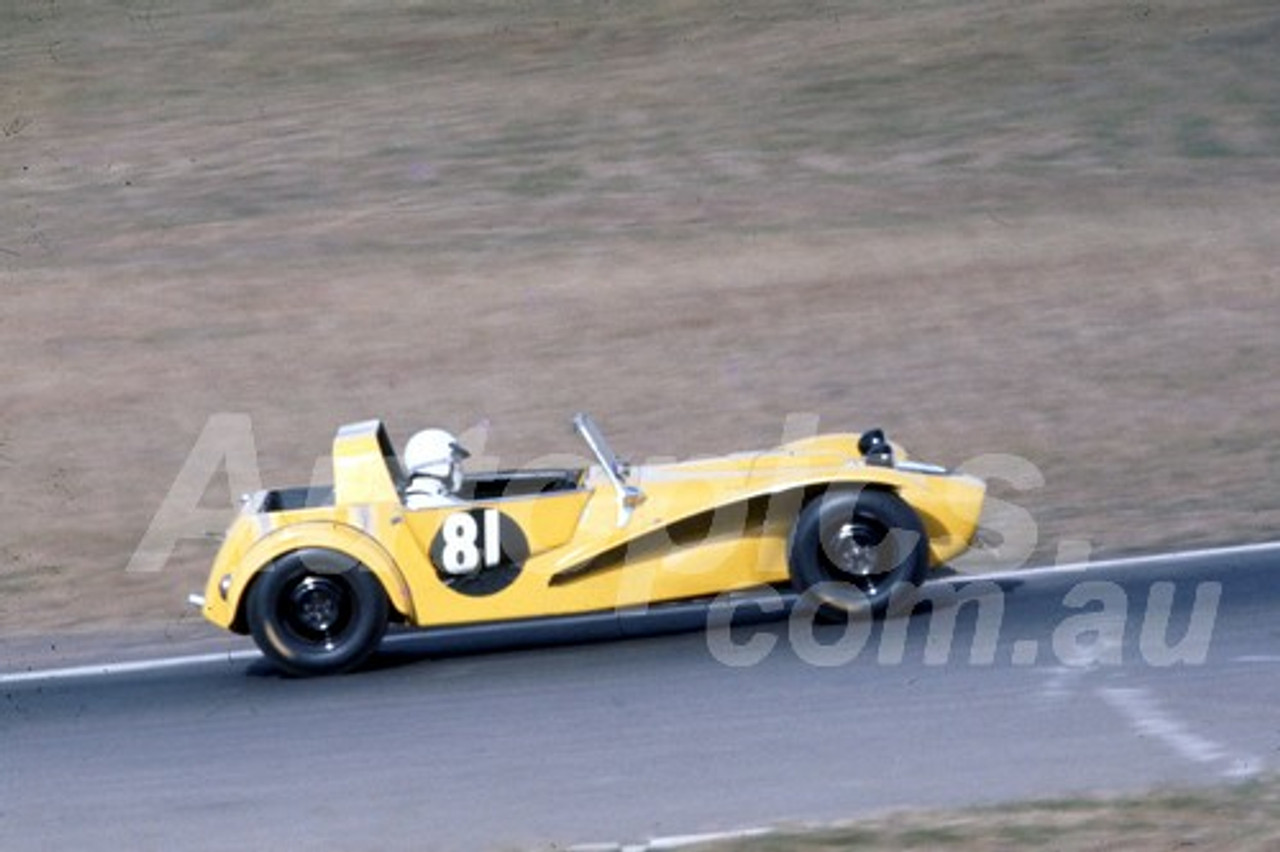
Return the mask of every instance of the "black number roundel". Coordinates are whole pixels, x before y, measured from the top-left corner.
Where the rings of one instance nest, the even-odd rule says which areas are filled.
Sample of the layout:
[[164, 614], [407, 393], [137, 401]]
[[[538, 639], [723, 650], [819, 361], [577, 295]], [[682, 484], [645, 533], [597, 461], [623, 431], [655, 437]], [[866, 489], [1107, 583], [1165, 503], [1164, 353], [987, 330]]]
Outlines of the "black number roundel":
[[448, 515], [432, 540], [429, 553], [432, 562], [441, 580], [453, 590], [471, 596], [484, 596], [494, 594], [508, 587], [519, 575], [530, 554], [527, 539], [517, 523], [497, 510], [490, 507], [456, 511]]

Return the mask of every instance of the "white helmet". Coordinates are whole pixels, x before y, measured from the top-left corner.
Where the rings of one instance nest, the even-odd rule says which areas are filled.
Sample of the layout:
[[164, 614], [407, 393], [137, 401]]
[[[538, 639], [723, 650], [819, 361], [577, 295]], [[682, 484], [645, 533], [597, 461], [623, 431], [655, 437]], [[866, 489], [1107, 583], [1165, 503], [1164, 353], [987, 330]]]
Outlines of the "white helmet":
[[413, 435], [407, 443], [404, 456], [405, 465], [410, 476], [427, 476], [435, 478], [447, 484], [451, 490], [456, 490], [461, 484], [461, 473], [460, 462], [471, 454], [460, 445], [455, 437], [445, 430], [432, 428], [420, 431]]

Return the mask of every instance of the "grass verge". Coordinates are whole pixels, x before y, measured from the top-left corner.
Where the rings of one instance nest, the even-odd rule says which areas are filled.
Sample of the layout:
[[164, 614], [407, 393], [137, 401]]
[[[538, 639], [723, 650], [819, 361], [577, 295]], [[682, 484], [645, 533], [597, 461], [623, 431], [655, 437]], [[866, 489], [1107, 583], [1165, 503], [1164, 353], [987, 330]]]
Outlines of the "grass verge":
[[1067, 852], [1120, 848], [1132, 852], [1165, 852], [1182, 849], [1258, 852], [1280, 848], [1280, 784], [1271, 778], [1213, 790], [1184, 790], [1111, 798], [1069, 798], [949, 812], [906, 812], [822, 828], [786, 829], [758, 838], [704, 844], [686, 848], [708, 852], [872, 852], [907, 849], [947, 850], [951, 852], [999, 852], [1035, 848]]

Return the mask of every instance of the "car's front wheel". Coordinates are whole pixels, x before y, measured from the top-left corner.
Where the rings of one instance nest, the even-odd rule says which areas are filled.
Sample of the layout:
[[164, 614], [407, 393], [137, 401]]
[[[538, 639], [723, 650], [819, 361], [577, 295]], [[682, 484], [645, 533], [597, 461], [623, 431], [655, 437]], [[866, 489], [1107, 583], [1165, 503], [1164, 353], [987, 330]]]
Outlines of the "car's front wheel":
[[837, 615], [868, 611], [879, 614], [888, 607], [893, 590], [905, 583], [921, 584], [928, 564], [927, 539], [917, 513], [894, 492], [865, 488], [856, 490], [830, 492], [810, 502], [799, 514], [791, 534], [788, 556], [792, 582], [797, 591], [811, 595], [824, 614]]
[[265, 570], [252, 587], [247, 605], [248, 625], [258, 646], [269, 659], [286, 672], [303, 676], [350, 671], [364, 662], [379, 645], [388, 623], [388, 600], [379, 581], [366, 566], [341, 553], [320, 549], [305, 549], [285, 555]]

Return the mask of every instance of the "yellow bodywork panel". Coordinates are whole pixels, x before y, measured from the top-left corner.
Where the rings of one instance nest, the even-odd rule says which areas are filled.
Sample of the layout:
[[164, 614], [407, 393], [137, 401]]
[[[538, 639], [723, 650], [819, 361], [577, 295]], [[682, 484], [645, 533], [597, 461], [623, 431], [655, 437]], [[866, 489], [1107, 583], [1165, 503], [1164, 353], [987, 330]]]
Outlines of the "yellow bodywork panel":
[[292, 489], [253, 495], [233, 524], [212, 569], [205, 592], [204, 616], [222, 626], [243, 631], [243, 603], [256, 575], [283, 555], [312, 547], [339, 551], [367, 566], [378, 577], [396, 614], [411, 625], [430, 626], [574, 614], [692, 598], [788, 582], [787, 536], [806, 499], [833, 487], [876, 487], [897, 492], [919, 515], [929, 538], [930, 563], [939, 565], [965, 551], [975, 532], [985, 490], [981, 481], [936, 470], [920, 471], [868, 464], [857, 451], [857, 434], [822, 435], [763, 452], [636, 468], [626, 478], [639, 493], [624, 501], [604, 467], [549, 473], [542, 492], [409, 512], [402, 503], [403, 473], [380, 422], [368, 421], [341, 428], [333, 444], [333, 492]]

